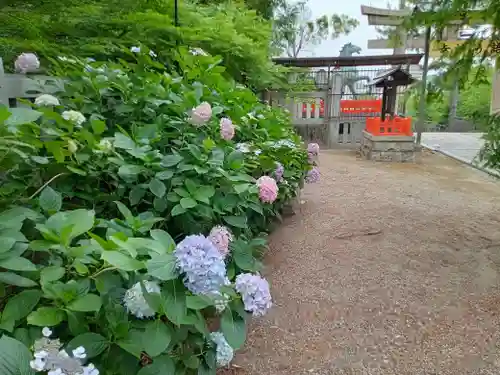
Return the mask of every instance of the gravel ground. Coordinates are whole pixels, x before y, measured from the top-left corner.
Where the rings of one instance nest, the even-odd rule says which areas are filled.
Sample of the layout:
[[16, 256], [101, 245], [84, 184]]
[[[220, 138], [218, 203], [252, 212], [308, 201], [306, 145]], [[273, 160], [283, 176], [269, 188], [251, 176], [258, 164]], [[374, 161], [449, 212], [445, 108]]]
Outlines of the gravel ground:
[[302, 198], [305, 202], [296, 216], [290, 218], [273, 234], [264, 272], [271, 284], [275, 306], [267, 316], [253, 321], [246, 347], [236, 357], [236, 367], [227, 372], [239, 375], [350, 374], [369, 375], [500, 374], [500, 229], [500, 184], [490, 177], [438, 154], [424, 154], [421, 164], [389, 164], [364, 161], [349, 152], [323, 152], [320, 161], [323, 182], [305, 187]]

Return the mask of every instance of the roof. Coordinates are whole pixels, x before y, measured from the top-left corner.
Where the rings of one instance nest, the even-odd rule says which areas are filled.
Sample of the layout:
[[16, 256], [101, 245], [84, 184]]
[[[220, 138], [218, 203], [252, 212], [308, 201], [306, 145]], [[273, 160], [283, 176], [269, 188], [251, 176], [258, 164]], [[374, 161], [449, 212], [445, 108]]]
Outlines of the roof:
[[343, 67], [355, 66], [384, 65], [391, 65], [418, 64], [424, 55], [422, 54], [398, 54], [396, 55], [362, 56], [334, 57], [315, 57], [293, 58], [274, 58], [273, 62], [280, 65], [309, 68], [316, 67], [326, 67], [330, 66]]
[[386, 70], [380, 73], [368, 82], [367, 85], [368, 86], [384, 87], [385, 83], [389, 81], [393, 81], [393, 85], [399, 86], [400, 85], [409, 85], [416, 81], [409, 72], [405, 71], [401, 66], [399, 66]]

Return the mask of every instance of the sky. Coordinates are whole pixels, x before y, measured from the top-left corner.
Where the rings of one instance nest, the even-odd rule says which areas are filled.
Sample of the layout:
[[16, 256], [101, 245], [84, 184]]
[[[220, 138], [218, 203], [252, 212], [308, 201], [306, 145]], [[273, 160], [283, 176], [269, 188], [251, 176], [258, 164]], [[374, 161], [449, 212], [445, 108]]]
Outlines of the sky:
[[321, 16], [325, 14], [330, 15], [334, 13], [341, 14], [343, 13], [359, 20], [360, 24], [352, 33], [347, 36], [341, 36], [334, 40], [326, 40], [320, 45], [313, 47], [310, 51], [306, 51], [301, 54], [300, 57], [311, 56], [323, 57], [332, 56], [337, 56], [342, 46], [347, 43], [350, 42], [362, 48], [361, 55], [376, 55], [393, 54], [391, 49], [385, 50], [379, 49], [367, 50], [367, 40], [377, 38], [377, 33], [374, 26], [369, 26], [367, 17], [361, 15], [361, 5], [365, 5], [383, 8], [386, 8], [389, 2], [393, 8], [397, 8], [399, 4], [399, 0], [309, 0], [308, 5], [312, 12], [314, 18]]

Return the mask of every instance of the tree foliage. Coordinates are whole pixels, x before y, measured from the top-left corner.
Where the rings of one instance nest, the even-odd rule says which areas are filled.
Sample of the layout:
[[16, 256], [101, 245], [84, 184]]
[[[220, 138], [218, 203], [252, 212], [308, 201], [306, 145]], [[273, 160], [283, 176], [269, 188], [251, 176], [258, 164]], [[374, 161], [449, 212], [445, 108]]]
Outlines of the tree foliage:
[[329, 37], [336, 38], [342, 34], [349, 34], [353, 29], [359, 25], [358, 21], [344, 14], [324, 15], [315, 19], [312, 18], [312, 13], [305, 0], [293, 3], [282, 2], [277, 8], [275, 12], [273, 36], [273, 46], [276, 51], [280, 53], [285, 53], [290, 57], [297, 57], [300, 53], [308, 48], [318, 44]]
[[144, 44], [152, 46], [156, 53], [174, 50], [180, 45], [203, 49], [211, 54], [220, 56], [229, 74], [237, 80], [257, 88], [276, 85], [276, 69], [269, 59], [269, 47], [271, 35], [271, 27], [270, 23], [240, 3], [228, 3], [201, 5], [185, 0], [179, 0], [179, 29], [174, 26], [174, 6], [171, 0], [99, 0], [69, 0], [64, 2], [31, 0], [27, 1], [10, 0], [0, 11], [0, 53], [8, 67], [12, 66], [12, 61], [19, 53], [29, 51], [37, 53], [47, 66], [47, 56], [73, 55], [81, 57], [90, 57], [100, 60], [121, 58], [128, 59], [121, 48]]

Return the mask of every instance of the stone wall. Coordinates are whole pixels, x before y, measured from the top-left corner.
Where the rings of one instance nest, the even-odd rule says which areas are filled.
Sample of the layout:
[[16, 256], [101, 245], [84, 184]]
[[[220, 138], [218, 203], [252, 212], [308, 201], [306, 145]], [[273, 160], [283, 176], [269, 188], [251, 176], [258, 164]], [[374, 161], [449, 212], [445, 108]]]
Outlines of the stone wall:
[[415, 162], [415, 154], [416, 156], [414, 137], [412, 136], [374, 136], [364, 130], [361, 146], [361, 153], [364, 158], [368, 160], [390, 162]]

